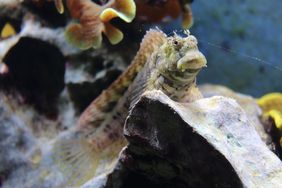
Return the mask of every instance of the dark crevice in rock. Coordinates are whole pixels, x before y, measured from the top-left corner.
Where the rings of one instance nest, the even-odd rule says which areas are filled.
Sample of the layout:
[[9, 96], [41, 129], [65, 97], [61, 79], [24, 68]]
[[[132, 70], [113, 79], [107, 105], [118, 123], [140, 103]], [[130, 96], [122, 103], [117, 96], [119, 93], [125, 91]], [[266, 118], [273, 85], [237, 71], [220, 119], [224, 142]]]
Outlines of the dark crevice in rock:
[[128, 169], [124, 168], [125, 169], [122, 176], [120, 177], [114, 177], [110, 175], [108, 178], [109, 178], [108, 184], [104, 187], [109, 188], [117, 187], [124, 188], [133, 188], [131, 187], [138, 188], [185, 188], [189, 188], [184, 182], [177, 178], [167, 181], [163, 179], [154, 179], [152, 182], [152, 178], [150, 179], [146, 176], [142, 174], [138, 173], [135, 172]]
[[65, 26], [67, 23], [67, 18], [66, 14], [59, 14], [55, 6], [54, 1], [38, 0], [37, 1], [31, 0], [26, 0], [23, 2], [23, 6], [25, 7], [40, 18], [41, 18], [44, 23], [45, 20], [45, 24], [47, 24], [52, 27], [56, 27]]
[[14, 19], [6, 16], [2, 17], [0, 15], [0, 32], [1, 30], [5, 25], [7, 23], [11, 24], [13, 28], [14, 28], [17, 33], [19, 33], [21, 28], [21, 24], [22, 24], [21, 20], [17, 19]]
[[273, 144], [273, 151], [282, 161], [282, 148], [280, 144], [281, 135], [281, 131], [277, 128], [273, 119], [272, 118], [268, 118], [268, 119], [263, 121], [263, 122], [265, 126], [266, 132], [271, 136]]
[[25, 10], [20, 8], [21, 7], [6, 7], [0, 6], [0, 32], [6, 23], [10, 23], [13, 27], [17, 33], [20, 32], [23, 19], [24, 15], [26, 12]]
[[65, 62], [64, 57], [60, 50], [55, 46], [46, 42], [36, 39], [28, 37], [22, 37], [15, 46], [11, 48], [2, 60], [7, 64], [9, 71], [7, 75], [0, 77], [1, 89], [4, 89], [12, 91], [16, 90], [23, 96], [25, 102], [31, 104], [40, 112], [52, 118], [55, 118], [57, 113], [56, 103], [60, 93], [63, 90], [64, 86]]
[[107, 71], [106, 75], [101, 78], [96, 80], [93, 82], [73, 83], [66, 84], [69, 91], [71, 99], [74, 103], [78, 113], [81, 113], [95, 98], [99, 96], [101, 92], [111, 84], [121, 73], [121, 71], [114, 69]]
[[[105, 62], [104, 58], [103, 58], [99, 56], [98, 56], [94, 58], [90, 59], [92, 60], [87, 60], [91, 62], [92, 63], [87, 65], [89, 66], [86, 66], [85, 70], [91, 75], [93, 75], [93, 76], [97, 74], [97, 73], [105, 68], [104, 63]], [[106, 67], [109, 68], [111, 67]]]

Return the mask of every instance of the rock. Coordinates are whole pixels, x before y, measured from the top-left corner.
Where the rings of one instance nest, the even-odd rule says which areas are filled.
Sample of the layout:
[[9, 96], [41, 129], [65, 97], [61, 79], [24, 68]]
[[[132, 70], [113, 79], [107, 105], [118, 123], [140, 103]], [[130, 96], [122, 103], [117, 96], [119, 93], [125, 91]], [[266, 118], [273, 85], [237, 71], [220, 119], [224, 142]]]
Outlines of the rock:
[[23, 168], [27, 169], [30, 168], [28, 157], [27, 157], [30, 152], [35, 144], [35, 140], [31, 133], [27, 128], [25, 123], [16, 115], [11, 111], [10, 106], [6, 102], [4, 97], [0, 93], [0, 128], [1, 126], [0, 133], [0, 165], [0, 187], [2, 186], [3, 182], [11, 176], [16, 171]]
[[73, 114], [70, 115], [71, 107], [65, 104], [60, 105], [60, 117], [58, 120], [50, 120], [44, 116], [41, 115], [31, 107], [23, 104], [19, 105], [15, 99], [14, 101], [14, 96], [6, 95], [0, 92], [0, 174], [0, 187], [7, 188], [19, 187], [24, 188], [34, 188], [38, 187], [43, 188], [60, 187], [62, 180], [62, 176], [57, 168], [52, 165], [54, 163], [51, 155], [50, 154], [50, 150], [52, 147], [52, 141], [58, 134], [61, 127], [71, 126], [73, 121]]
[[0, 5], [3, 6], [1, 5], [12, 6], [18, 5], [23, 1], [21, 0], [1, 0]]
[[272, 140], [271, 138], [266, 132], [263, 124], [261, 123], [260, 118], [262, 114], [262, 110], [261, 109], [258, 105], [256, 101], [253, 97], [239, 93], [237, 93], [226, 87], [225, 86], [208, 84], [203, 84], [205, 85], [200, 85], [199, 88], [201, 92], [205, 98], [215, 96], [222, 96], [231, 98], [235, 100], [243, 108], [247, 115], [249, 120], [250, 120], [251, 125], [253, 125], [258, 133], [262, 139], [269, 147], [269, 148], [273, 149]]
[[22, 9], [25, 8], [26, 8], [32, 12], [35, 15], [39, 17], [41, 22], [52, 27], [56, 27], [65, 26], [67, 22], [67, 19], [66, 14], [60, 14], [56, 9], [53, 1], [37, 0], [36, 1], [32, 0], [25, 0], [22, 4]]
[[[2, 30], [4, 25], [7, 23], [11, 24], [17, 33], [20, 31], [23, 17], [26, 12], [25, 10], [21, 9], [21, 6], [17, 5], [12, 5], [12, 4], [8, 6], [9, 5], [2, 5], [0, 1], [0, 31]], [[0, 39], [1, 41], [1, 36]]]
[[101, 188], [105, 187], [106, 183], [108, 179], [108, 176], [106, 175], [101, 175], [99, 176], [94, 178], [83, 185], [82, 184], [81, 188]]
[[21, 37], [17, 44], [10, 49], [3, 59], [9, 70], [3, 79], [0, 74], [0, 81], [1, 85], [6, 85], [9, 87], [15, 87], [24, 97], [26, 102], [34, 105], [37, 110], [45, 113], [51, 116], [56, 116], [56, 106], [55, 108], [56, 101], [64, 87], [65, 62], [64, 57], [60, 50], [56, 46], [41, 40], [28, 37]]
[[[177, 103], [171, 100], [159, 90], [146, 93], [134, 107], [126, 121], [124, 132], [129, 144], [122, 152], [119, 160], [121, 166], [117, 167], [111, 177], [119, 177], [113, 179], [120, 181], [107, 182], [108, 187], [147, 187], [280, 187], [282, 183], [282, 162], [267, 147], [263, 142], [249, 120], [247, 115], [234, 99], [223, 97], [214, 97], [202, 99], [192, 103], [186, 104]], [[129, 172], [124, 174], [124, 170]]]
[[97, 97], [99, 96], [101, 92], [111, 84], [121, 73], [121, 71], [114, 69], [105, 72], [105, 74], [103, 77], [95, 79], [93, 82], [88, 81], [84, 82], [74, 83], [71, 82], [67, 84], [67, 87], [70, 94], [70, 97], [74, 104], [79, 114], [85, 110], [88, 105]]

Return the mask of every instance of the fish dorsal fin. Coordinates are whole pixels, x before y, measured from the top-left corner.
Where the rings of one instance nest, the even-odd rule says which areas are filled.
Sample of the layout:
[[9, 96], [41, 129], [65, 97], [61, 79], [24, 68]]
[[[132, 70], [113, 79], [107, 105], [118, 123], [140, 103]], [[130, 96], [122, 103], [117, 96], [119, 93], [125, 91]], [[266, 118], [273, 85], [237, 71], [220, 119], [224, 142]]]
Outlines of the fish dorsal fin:
[[154, 84], [150, 81], [155, 80], [151, 77], [155, 75], [152, 75], [152, 70], [150, 66], [150, 62], [149, 61], [153, 61], [151, 57], [148, 61], [144, 67], [141, 74], [138, 74], [132, 85], [131, 84], [128, 90], [127, 102], [127, 106], [129, 106], [129, 111], [139, 99], [142, 94], [147, 90], [151, 90], [153, 85]]
[[118, 101], [124, 94], [127, 90], [129, 86], [133, 81], [138, 73], [144, 66], [148, 59], [154, 51], [160, 47], [166, 39], [166, 36], [162, 31], [150, 29], [146, 34], [143, 39], [141, 43], [140, 48], [130, 65], [109, 87], [109, 88], [102, 92], [100, 96], [94, 100], [82, 114], [80, 118], [78, 123], [81, 128], [91, 129], [94, 127], [98, 127], [101, 123], [106, 117], [114, 108]]

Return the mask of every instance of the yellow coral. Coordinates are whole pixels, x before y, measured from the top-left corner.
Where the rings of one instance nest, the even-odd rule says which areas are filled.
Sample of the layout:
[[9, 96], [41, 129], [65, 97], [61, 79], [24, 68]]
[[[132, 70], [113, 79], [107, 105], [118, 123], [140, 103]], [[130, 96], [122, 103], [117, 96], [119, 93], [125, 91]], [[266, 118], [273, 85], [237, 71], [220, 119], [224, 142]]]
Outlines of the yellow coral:
[[6, 38], [16, 35], [16, 32], [13, 26], [8, 22], [7, 22], [2, 29], [1, 32], [0, 38]]
[[271, 93], [267, 94], [262, 97], [257, 101], [259, 105], [265, 113], [266, 112], [267, 112], [274, 109], [277, 110], [282, 111], [282, 93]]
[[60, 14], [64, 13], [64, 8], [62, 0], [54, 0], [55, 4], [55, 5], [57, 9]]
[[[82, 49], [87, 49], [92, 47], [97, 48], [101, 47], [102, 39], [102, 32], [106, 35], [109, 40], [111, 44], [116, 44], [120, 42], [123, 38], [123, 33], [118, 29], [110, 24], [109, 21], [114, 18], [118, 17], [126, 22], [130, 22], [134, 19], [136, 11], [134, 0], [110, 0], [104, 5], [99, 5], [95, 3], [90, 0], [67, 0], [67, 5], [73, 18], [78, 20], [78, 23], [72, 23], [67, 27], [66, 32], [66, 37], [69, 42]], [[55, 0], [56, 5], [59, 12], [63, 12], [62, 0]]]
[[193, 17], [191, 8], [189, 4], [186, 4], [185, 6], [184, 4], [183, 11], [182, 26], [184, 29], [187, 28], [191, 28], [193, 24]]
[[278, 129], [282, 131], [282, 111], [274, 110], [270, 110], [269, 112], [264, 115], [266, 115], [272, 118], [273, 119], [275, 124]]
[[278, 129], [282, 130], [282, 94], [280, 93], [270, 93], [266, 95], [265, 95], [259, 99], [257, 101], [259, 105], [263, 111], [263, 115], [267, 117], [271, 117], [274, 121], [275, 124]]

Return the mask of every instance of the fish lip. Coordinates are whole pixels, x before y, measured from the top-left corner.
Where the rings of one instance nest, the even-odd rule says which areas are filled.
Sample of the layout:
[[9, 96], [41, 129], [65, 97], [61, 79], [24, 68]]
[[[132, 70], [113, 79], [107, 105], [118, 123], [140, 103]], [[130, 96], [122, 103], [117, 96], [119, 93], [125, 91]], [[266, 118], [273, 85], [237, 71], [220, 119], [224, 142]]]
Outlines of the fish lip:
[[205, 57], [201, 52], [197, 51], [192, 51], [187, 53], [177, 61], [177, 69], [182, 71], [183, 72], [187, 70], [200, 69], [207, 66], [207, 61]]
[[[174, 81], [181, 82], [187, 82], [188, 79], [189, 81], [192, 77], [194, 80], [195, 75], [197, 75], [199, 73], [200, 69], [186, 69], [188, 70], [181, 72], [183, 71], [173, 71], [171, 75], [170, 74], [171, 79], [172, 77]], [[180, 74], [182, 75], [179, 75]]]

